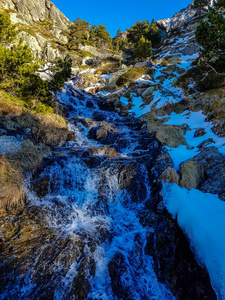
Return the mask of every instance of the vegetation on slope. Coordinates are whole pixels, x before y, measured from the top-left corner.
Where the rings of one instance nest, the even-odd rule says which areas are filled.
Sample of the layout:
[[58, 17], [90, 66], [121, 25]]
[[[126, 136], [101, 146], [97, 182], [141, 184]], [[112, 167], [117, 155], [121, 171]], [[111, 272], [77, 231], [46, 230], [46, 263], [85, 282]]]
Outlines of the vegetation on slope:
[[40, 62], [34, 58], [28, 46], [24, 46], [22, 39], [18, 46], [10, 44], [18, 33], [13, 25], [12, 25], [8, 14], [5, 12], [0, 14], [0, 130], [4, 140], [8, 135], [9, 139], [13, 139], [15, 133], [19, 132], [22, 137], [21, 141], [17, 140], [21, 145], [17, 152], [0, 156], [1, 171], [0, 174], [0, 207], [7, 209], [13, 208], [18, 209], [22, 208], [22, 202], [24, 199], [24, 177], [27, 172], [35, 171], [41, 165], [44, 154], [49, 153], [51, 147], [57, 146], [65, 141], [69, 138], [69, 133], [66, 120], [61, 116], [55, 113], [55, 109], [54, 92], [58, 91], [63, 87], [64, 83], [71, 75], [71, 69], [72, 61], [68, 56], [63, 60], [59, 58], [49, 67], [52, 74], [52, 79], [48, 81], [43, 81], [39, 75]]
[[[196, 39], [200, 46], [200, 57], [197, 62], [195, 66], [191, 69], [178, 80], [178, 84], [186, 89], [190, 78], [193, 78], [197, 85], [198, 90], [202, 92], [212, 89], [221, 88], [225, 83], [225, 75], [224, 71], [225, 59], [225, 21], [224, 17], [225, 9], [225, 4], [224, 0], [219, 0], [214, 6], [213, 8], [210, 8], [204, 19], [200, 20], [195, 32]], [[203, 7], [201, 6], [198, 11], [203, 10]]]

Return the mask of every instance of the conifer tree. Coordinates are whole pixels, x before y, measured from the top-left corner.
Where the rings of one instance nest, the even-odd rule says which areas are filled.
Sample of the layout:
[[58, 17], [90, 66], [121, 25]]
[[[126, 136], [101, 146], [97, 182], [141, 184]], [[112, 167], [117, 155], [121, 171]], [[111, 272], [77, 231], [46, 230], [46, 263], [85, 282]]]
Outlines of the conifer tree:
[[150, 58], [152, 54], [152, 45], [151, 41], [146, 40], [143, 36], [142, 36], [139, 41], [136, 45], [134, 49], [135, 55], [136, 58], [144, 60], [142, 59], [145, 59]]
[[15, 30], [15, 25], [12, 25], [11, 22], [9, 15], [5, 12], [2, 12], [0, 15], [0, 43], [4, 42], [5, 43], [11, 42], [15, 37], [17, 33], [16, 28]]
[[209, 60], [213, 58], [215, 60], [220, 57], [225, 56], [225, 20], [223, 16], [224, 10], [222, 6], [217, 6], [210, 10], [205, 21], [201, 20], [195, 32], [196, 40], [200, 44], [201, 48], [202, 55]]
[[208, 11], [209, 4], [209, 0], [194, 0], [193, 5], [192, 4], [191, 8], [196, 10], [196, 16], [197, 16], [201, 17], [202, 15], [202, 13], [204, 13]]

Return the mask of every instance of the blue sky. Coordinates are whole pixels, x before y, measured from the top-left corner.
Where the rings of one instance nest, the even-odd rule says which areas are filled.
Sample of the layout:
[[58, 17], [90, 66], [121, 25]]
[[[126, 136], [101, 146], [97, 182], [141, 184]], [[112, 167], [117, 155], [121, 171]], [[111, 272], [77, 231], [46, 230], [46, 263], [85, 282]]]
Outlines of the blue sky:
[[185, 7], [193, 1], [189, 0], [131, 0], [127, 1], [123, 0], [116, 0], [110, 1], [104, 0], [51, 0], [72, 22], [78, 17], [94, 25], [104, 24], [112, 37], [116, 35], [116, 33], [119, 28], [123, 31], [130, 27], [138, 20], [147, 20], [151, 21], [153, 18], [156, 20], [172, 17], [174, 13]]

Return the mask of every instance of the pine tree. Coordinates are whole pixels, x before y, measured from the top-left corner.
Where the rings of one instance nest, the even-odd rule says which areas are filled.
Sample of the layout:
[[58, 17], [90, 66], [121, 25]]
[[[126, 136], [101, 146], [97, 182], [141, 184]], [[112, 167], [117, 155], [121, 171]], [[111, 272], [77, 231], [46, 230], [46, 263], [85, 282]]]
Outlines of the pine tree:
[[112, 48], [112, 40], [110, 36], [110, 33], [107, 31], [105, 26], [101, 24], [97, 27], [95, 24], [91, 29], [90, 34], [90, 41], [93, 41], [97, 47], [110, 48]]
[[143, 36], [142, 36], [139, 41], [136, 45], [134, 49], [135, 55], [136, 58], [144, 60], [142, 59], [145, 59], [150, 58], [152, 54], [152, 45], [151, 41], [146, 40]]
[[151, 24], [147, 21], [141, 21], [143, 22], [138, 21], [129, 29], [127, 29], [128, 35], [127, 34], [128, 41], [130, 44], [130, 45], [134, 47], [140, 40], [142, 36], [146, 39], [150, 41], [151, 41], [153, 46], [156, 47], [160, 44], [161, 40], [161, 36], [158, 25], [153, 19], [151, 23]]
[[1, 42], [7, 43], [12, 41], [15, 37], [17, 33], [15, 25], [12, 25], [11, 23], [10, 16], [5, 12], [1, 13], [0, 14], [0, 42], [3, 43]]
[[89, 40], [90, 32], [90, 23], [83, 21], [79, 18], [77, 18], [75, 22], [70, 26], [70, 31], [68, 45], [68, 49], [71, 50], [77, 50], [79, 44], [84, 44]]
[[196, 29], [195, 34], [197, 42], [199, 43], [201, 47], [201, 51], [203, 56], [208, 59], [212, 59], [212, 57], [215, 61], [216, 59], [225, 55], [225, 20], [223, 16], [223, 11], [219, 12], [218, 7], [215, 9], [210, 9], [210, 11], [207, 16], [207, 20], [205, 21], [201, 21]]
[[195, 10], [196, 10], [196, 16], [197, 16], [201, 17], [202, 15], [202, 13], [204, 13], [208, 11], [209, 4], [209, 0], [194, 0], [193, 5], [190, 7]]

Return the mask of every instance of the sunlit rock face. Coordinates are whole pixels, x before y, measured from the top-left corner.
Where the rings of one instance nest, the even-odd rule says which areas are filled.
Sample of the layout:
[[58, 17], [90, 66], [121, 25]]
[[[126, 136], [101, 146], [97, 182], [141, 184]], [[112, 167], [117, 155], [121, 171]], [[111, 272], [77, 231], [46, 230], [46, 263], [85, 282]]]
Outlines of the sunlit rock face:
[[26, 19], [31, 22], [34, 21], [39, 21], [47, 19], [51, 19], [54, 20], [61, 29], [67, 29], [70, 22], [60, 11], [51, 1], [47, 0], [39, 0], [35, 1], [29, 0], [2, 0], [0, 6], [6, 9], [15, 10], [15, 12], [17, 12], [19, 18]]

